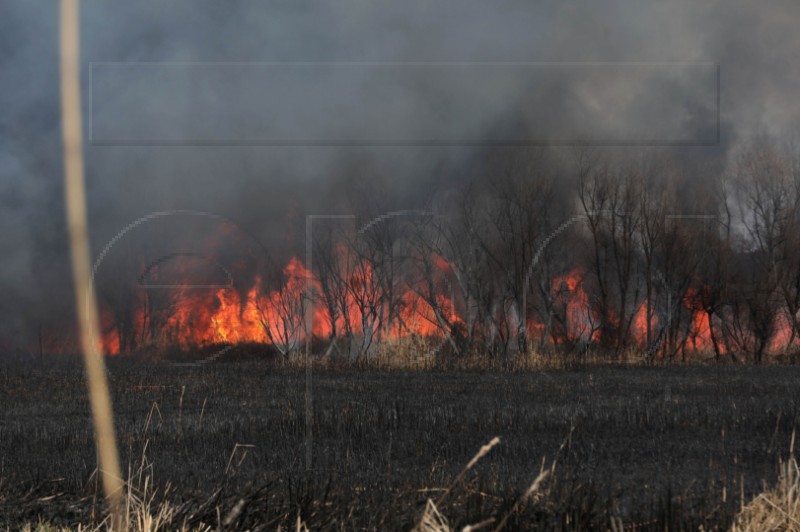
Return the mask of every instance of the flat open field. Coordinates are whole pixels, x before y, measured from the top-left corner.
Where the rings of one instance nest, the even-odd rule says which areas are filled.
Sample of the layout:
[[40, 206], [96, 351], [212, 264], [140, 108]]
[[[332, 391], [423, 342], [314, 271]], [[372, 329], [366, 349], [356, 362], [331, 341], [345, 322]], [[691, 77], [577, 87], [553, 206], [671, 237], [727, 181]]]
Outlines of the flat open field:
[[[123, 467], [150, 477], [158, 488], [154, 500], [160, 501], [167, 485], [166, 499], [176, 507], [173, 524], [217, 526], [229, 516], [228, 528], [292, 526], [301, 518], [313, 529], [410, 529], [420, 517], [427, 498], [437, 499], [482, 445], [498, 435], [502, 442], [480, 461], [438, 507], [454, 528], [506, 514], [539, 472], [543, 459], [557, 467], [539, 495], [525, 502], [512, 514], [506, 529], [561, 529], [610, 528], [612, 519], [653, 529], [726, 527], [742, 503], [776, 480], [778, 460], [787, 457], [792, 432], [800, 419], [800, 367], [698, 367], [642, 368], [604, 367], [533, 373], [487, 372], [385, 372], [316, 371], [313, 376], [313, 470], [305, 471], [305, 373], [253, 362], [181, 367], [112, 360], [109, 366]], [[4, 527], [45, 518], [60, 524], [96, 521], [99, 508], [94, 450], [82, 368], [75, 360], [0, 363], [0, 514]]]

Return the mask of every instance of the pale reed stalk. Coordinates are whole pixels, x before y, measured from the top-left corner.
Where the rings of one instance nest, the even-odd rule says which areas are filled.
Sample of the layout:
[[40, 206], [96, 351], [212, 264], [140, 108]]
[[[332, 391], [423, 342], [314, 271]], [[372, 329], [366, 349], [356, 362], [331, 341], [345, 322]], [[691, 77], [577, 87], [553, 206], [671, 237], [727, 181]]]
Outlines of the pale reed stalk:
[[100, 345], [98, 312], [92, 284], [88, 235], [82, 142], [79, 60], [79, 11], [78, 0], [61, 0], [60, 27], [61, 97], [66, 212], [70, 241], [75, 298], [90, 401], [93, 419], [98, 459], [104, 493], [109, 506], [111, 526], [116, 530], [126, 529], [126, 523], [123, 501], [123, 486], [116, 445], [110, 396]]

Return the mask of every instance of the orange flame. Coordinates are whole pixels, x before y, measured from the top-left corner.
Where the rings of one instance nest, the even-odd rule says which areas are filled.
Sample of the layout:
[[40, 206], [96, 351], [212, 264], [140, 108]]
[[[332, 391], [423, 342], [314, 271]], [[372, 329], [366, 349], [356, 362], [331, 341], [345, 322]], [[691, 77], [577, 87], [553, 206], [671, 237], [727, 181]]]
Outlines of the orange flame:
[[[307, 284], [310, 280], [312, 292], [320, 294], [320, 283], [297, 257], [290, 259], [283, 269], [284, 285], [270, 291], [261, 290], [265, 283], [259, 275], [255, 277], [252, 287], [242, 296], [233, 286], [198, 287], [191, 285], [172, 287], [168, 313], [156, 342], [189, 348], [224, 343], [238, 343], [253, 342], [269, 344], [280, 343], [292, 348], [305, 338], [305, 309]], [[389, 336], [395, 338], [411, 335], [434, 336], [442, 334], [440, 324], [434, 311], [421, 295], [408, 288], [401, 295], [397, 319], [388, 330]], [[379, 312], [372, 308], [374, 304], [386, 306], [387, 302], [379, 301], [376, 296], [372, 269], [368, 263], [359, 263], [350, 276], [347, 295], [347, 328], [355, 334], [364, 334], [364, 325], [370, 322], [364, 319], [365, 311]], [[316, 298], [312, 307], [314, 336], [326, 337], [331, 334], [330, 318], [323, 302]], [[113, 316], [106, 312], [103, 342], [105, 353], [119, 354], [121, 344], [118, 330], [113, 327]], [[436, 296], [437, 306], [444, 310], [451, 321], [458, 319], [452, 301], [444, 296]], [[449, 266], [443, 258], [435, 263], [442, 272]], [[338, 330], [345, 328], [344, 317], [340, 314], [337, 319]], [[136, 322], [141, 322], [141, 309]]]
[[[294, 348], [306, 339], [305, 312], [309, 309], [313, 316], [312, 336], [330, 338], [334, 324], [339, 335], [345, 331], [358, 335], [379, 335], [378, 339], [393, 339], [410, 336], [443, 337], [445, 328], [464, 323], [452, 298], [440, 293], [431, 295], [427, 285], [408, 286], [388, 301], [381, 295], [379, 282], [369, 262], [356, 260], [342, 252], [345, 289], [344, 302], [338, 300], [335, 323], [331, 323], [330, 312], [322, 297], [321, 283], [298, 258], [291, 258], [282, 270], [282, 284], [269, 290], [264, 279], [256, 275], [250, 288], [244, 291], [231, 286], [198, 287], [191, 285], [173, 287], [169, 297], [145, 293], [138, 298], [135, 314], [136, 336], [160, 345], [176, 345], [185, 348], [252, 342], [275, 345], [283, 350]], [[618, 316], [598, 316], [584, 285], [585, 269], [575, 268], [552, 280], [551, 290], [554, 312], [559, 316], [547, 327], [535, 319], [528, 319], [528, 330], [532, 337], [557, 345], [567, 346], [600, 342], [602, 319], [618, 325]], [[684, 332], [687, 349], [706, 352], [713, 348], [712, 332], [706, 307], [707, 287], [689, 289], [682, 303], [689, 313], [690, 325]], [[112, 314], [106, 308], [101, 318], [103, 345], [106, 353], [116, 354], [128, 347], [121, 339]], [[647, 342], [647, 299], [642, 299], [632, 317], [629, 332], [636, 346], [643, 347]], [[781, 316], [769, 348], [776, 351], [800, 340], [792, 336], [791, 317]], [[440, 255], [432, 259], [434, 282], [440, 291], [444, 281], [454, 268]], [[160, 302], [166, 301], [164, 315], [146, 317], [147, 298], [159, 298]], [[654, 312], [649, 322], [653, 335], [659, 334], [659, 316]], [[144, 332], [148, 320], [157, 320], [159, 326], [148, 336]], [[309, 283], [314, 295], [312, 308], [306, 309]], [[723, 342], [717, 342], [718, 350], [725, 352]]]

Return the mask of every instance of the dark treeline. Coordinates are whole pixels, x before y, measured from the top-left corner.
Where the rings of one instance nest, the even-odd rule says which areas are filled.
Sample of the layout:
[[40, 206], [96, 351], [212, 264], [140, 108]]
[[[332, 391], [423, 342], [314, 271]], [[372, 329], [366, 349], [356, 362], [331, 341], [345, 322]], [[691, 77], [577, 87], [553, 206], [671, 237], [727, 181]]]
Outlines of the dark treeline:
[[[218, 309], [225, 301], [192, 299], [182, 294], [115, 289], [101, 284], [97, 294], [106, 313], [105, 333], [114, 335], [119, 351], [134, 351], [155, 342], [199, 345], [222, 341], [260, 341], [274, 345], [283, 355], [302, 348], [309, 314], [313, 315], [315, 349], [333, 356], [361, 358], [398, 339], [424, 336], [454, 356], [510, 357], [534, 351], [545, 356], [590, 353], [611, 359], [632, 353], [649, 359], [682, 360], [691, 355], [761, 362], [767, 354], [791, 354], [800, 334], [800, 170], [798, 151], [762, 141], [740, 151], [724, 169], [704, 162], [688, 164], [667, 153], [614, 157], [589, 150], [499, 150], [484, 156], [467, 182], [433, 194], [423, 209], [403, 210], [390, 203], [392, 196], [376, 178], [352, 187], [347, 196], [355, 218], [315, 225], [311, 241], [314, 302], [308, 302], [304, 268], [275, 259], [269, 267], [228, 260], [231, 268], [261, 273], [260, 280], [229, 288], [238, 294], [236, 319], [224, 336], [198, 334], [188, 339], [178, 331], [188, 317], [175, 311], [182, 299]], [[132, 268], [143, 270], [145, 262], [137, 257]], [[255, 325], [258, 332], [240, 332]]]

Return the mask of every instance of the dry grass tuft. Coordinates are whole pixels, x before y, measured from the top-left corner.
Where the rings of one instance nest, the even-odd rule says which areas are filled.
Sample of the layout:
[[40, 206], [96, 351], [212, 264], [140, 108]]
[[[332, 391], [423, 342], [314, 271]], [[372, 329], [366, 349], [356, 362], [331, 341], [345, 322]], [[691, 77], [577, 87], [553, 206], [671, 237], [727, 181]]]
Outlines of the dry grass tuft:
[[[498, 437], [494, 437], [491, 441], [482, 447], [440, 497], [435, 501], [428, 499], [422, 515], [412, 532], [448, 532], [452, 530], [446, 518], [439, 509], [444, 503], [449, 494], [462, 482], [466, 474], [501, 441]], [[546, 470], [544, 459], [539, 475], [505, 515], [499, 521], [493, 530], [498, 532], [504, 528], [511, 517], [520, 510], [521, 505], [527, 501], [539, 495], [546, 480], [555, 471], [555, 462]], [[498, 521], [494, 518], [490, 518], [465, 527], [462, 531], [467, 532], [479, 530], [492, 526]]]
[[435, 503], [430, 499], [427, 500], [425, 508], [419, 522], [413, 530], [416, 532], [448, 532], [451, 530], [447, 520], [438, 509], [453, 490], [463, 479], [467, 472], [473, 468], [477, 463], [481, 459], [489, 453], [491, 449], [500, 443], [499, 437], [494, 437], [491, 441], [483, 446], [469, 462]]
[[413, 530], [416, 532], [450, 532], [451, 529], [446, 518], [440, 513], [435, 503], [430, 499], [428, 499], [425, 508], [418, 524]]
[[437, 367], [437, 355], [441, 346], [437, 341], [417, 336], [409, 336], [385, 341], [380, 344], [371, 362], [378, 367], [393, 369], [431, 370]]
[[793, 455], [794, 439], [793, 434], [789, 460], [781, 463], [780, 477], [775, 487], [760, 494], [742, 509], [735, 521], [732, 530], [736, 532], [762, 532], [767, 531], [800, 532], [800, 471], [797, 460]]

